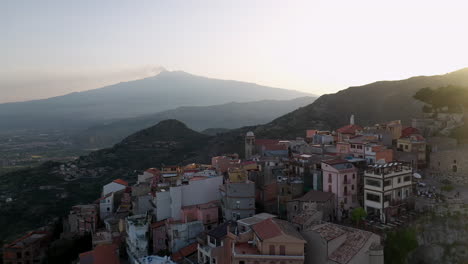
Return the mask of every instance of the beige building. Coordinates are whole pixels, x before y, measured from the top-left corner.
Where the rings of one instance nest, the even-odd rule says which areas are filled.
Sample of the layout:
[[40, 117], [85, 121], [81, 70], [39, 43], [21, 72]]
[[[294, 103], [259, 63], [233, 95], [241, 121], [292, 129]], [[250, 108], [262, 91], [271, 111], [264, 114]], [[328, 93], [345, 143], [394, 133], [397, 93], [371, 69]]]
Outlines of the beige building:
[[273, 218], [269, 218], [252, 226], [250, 230], [236, 235], [232, 233], [228, 233], [225, 245], [226, 251], [226, 257], [231, 260], [231, 264], [256, 264], [260, 263], [277, 264], [300, 264], [304, 263], [304, 247], [306, 242], [301, 235], [291, 224], [286, 221]]
[[306, 263], [321, 264], [384, 264], [384, 253], [380, 241], [380, 236], [370, 232], [329, 223], [324, 223], [305, 230], [301, 233], [307, 242], [306, 247]]
[[422, 167], [426, 166], [426, 155], [427, 157], [426, 150], [426, 142], [425, 138], [418, 134], [415, 134], [408, 136], [397, 140], [397, 150], [401, 152], [411, 153], [415, 153], [415, 155], [417, 159], [417, 164], [411, 164], [415, 167]]

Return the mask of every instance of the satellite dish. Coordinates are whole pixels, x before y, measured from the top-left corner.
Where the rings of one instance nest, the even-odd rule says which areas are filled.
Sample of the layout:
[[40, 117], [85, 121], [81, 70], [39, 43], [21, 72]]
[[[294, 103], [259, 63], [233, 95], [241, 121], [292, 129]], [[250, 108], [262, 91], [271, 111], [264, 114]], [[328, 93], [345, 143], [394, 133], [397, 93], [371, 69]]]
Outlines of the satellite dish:
[[421, 179], [422, 177], [420, 174], [416, 173], [415, 174], [414, 172], [413, 177], [417, 179]]

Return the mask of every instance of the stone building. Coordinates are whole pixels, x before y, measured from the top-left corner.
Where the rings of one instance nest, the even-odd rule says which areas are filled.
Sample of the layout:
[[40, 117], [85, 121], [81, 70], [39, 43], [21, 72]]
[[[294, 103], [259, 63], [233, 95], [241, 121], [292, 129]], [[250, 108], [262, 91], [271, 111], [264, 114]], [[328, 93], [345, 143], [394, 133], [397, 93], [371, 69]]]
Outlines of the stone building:
[[463, 145], [457, 147], [453, 149], [445, 150], [440, 150], [435, 152], [431, 152], [430, 155], [429, 173], [434, 176], [442, 180], [446, 179], [452, 182], [468, 184], [468, 146]]
[[[309, 220], [322, 221], [332, 221], [335, 217], [335, 194], [328, 192], [324, 192], [311, 190], [301, 197], [292, 200], [287, 203], [287, 217], [288, 221], [292, 222], [296, 218], [296, 222], [302, 219], [309, 221]], [[320, 212], [320, 219], [314, 219], [313, 216], [319, 216], [314, 212]]]
[[255, 136], [253, 132], [252, 131], [248, 131], [245, 138], [245, 159], [247, 160], [251, 159], [254, 153], [255, 141]]

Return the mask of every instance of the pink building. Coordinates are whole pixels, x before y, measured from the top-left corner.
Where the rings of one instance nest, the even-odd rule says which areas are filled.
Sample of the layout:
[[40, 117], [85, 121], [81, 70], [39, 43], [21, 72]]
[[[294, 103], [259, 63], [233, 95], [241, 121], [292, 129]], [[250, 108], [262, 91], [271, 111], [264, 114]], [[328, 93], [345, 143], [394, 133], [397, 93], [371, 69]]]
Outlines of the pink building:
[[203, 204], [196, 205], [190, 206], [186, 206], [182, 208], [181, 216], [182, 222], [186, 222], [184, 223], [195, 221], [199, 221], [203, 222], [206, 230], [210, 230], [217, 225], [219, 216], [218, 214], [219, 206], [219, 201], [213, 201]]
[[321, 166], [323, 173], [323, 191], [334, 193], [336, 197], [335, 202], [336, 203], [335, 208], [339, 219], [347, 215], [350, 209], [358, 206], [357, 195], [357, 176], [358, 172], [356, 167], [355, 167], [349, 162], [345, 160], [330, 160], [322, 162]]
[[151, 230], [153, 241], [153, 253], [157, 254], [159, 252], [163, 250], [167, 250], [167, 233], [165, 221], [166, 220], [162, 220], [151, 224]]

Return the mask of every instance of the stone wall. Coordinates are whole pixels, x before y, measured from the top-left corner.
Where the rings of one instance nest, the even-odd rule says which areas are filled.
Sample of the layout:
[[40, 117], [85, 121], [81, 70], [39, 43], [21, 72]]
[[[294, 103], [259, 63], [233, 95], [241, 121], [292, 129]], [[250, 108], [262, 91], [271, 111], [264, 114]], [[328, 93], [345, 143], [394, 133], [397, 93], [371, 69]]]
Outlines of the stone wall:
[[468, 184], [468, 146], [460, 146], [454, 149], [439, 151], [430, 153], [430, 161], [428, 169], [429, 174], [434, 177], [440, 180], [448, 180], [461, 184]]

